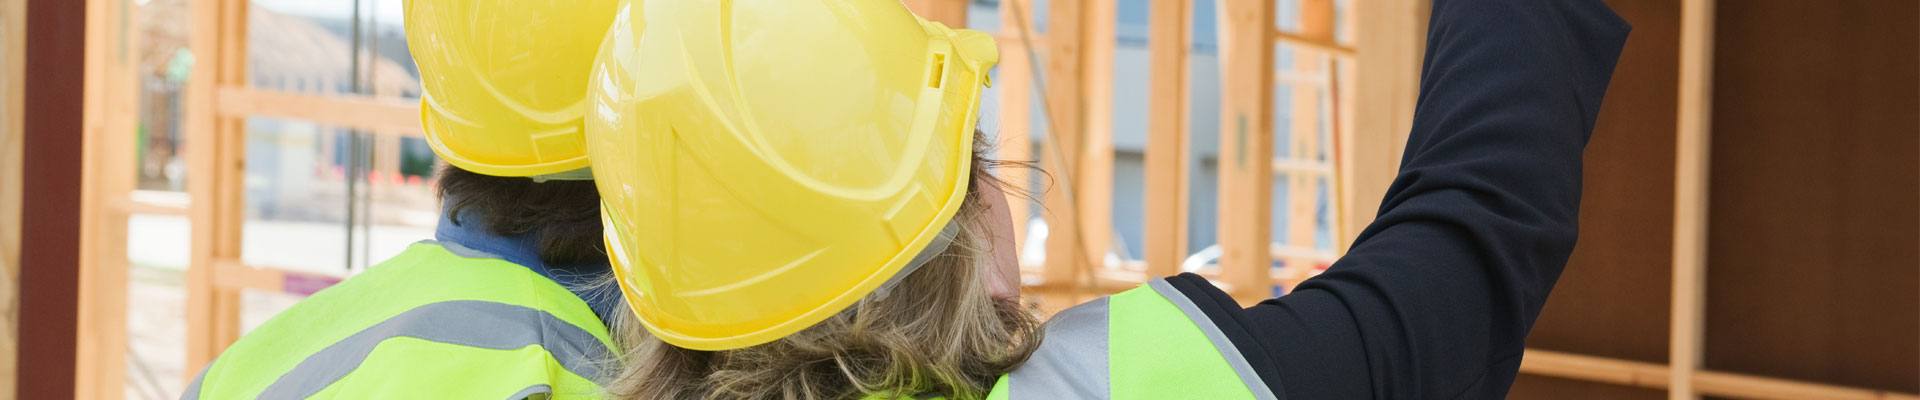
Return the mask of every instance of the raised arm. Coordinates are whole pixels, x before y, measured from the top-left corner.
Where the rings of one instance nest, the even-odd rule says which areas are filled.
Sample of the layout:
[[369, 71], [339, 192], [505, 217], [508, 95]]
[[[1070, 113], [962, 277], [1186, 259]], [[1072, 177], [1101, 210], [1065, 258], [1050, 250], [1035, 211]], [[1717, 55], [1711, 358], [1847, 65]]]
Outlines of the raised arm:
[[[1629, 27], [1598, 0], [1434, 0], [1419, 101], [1402, 168], [1389, 189], [1377, 219], [1358, 238], [1348, 254], [1325, 273], [1300, 285], [1293, 293], [1244, 310], [1209, 312], [1216, 322], [1245, 328], [1235, 340], [1269, 385], [1288, 398], [1497, 398], [1503, 396], [1516, 375], [1526, 336], [1575, 245], [1581, 186], [1582, 153]], [[1209, 297], [1218, 305], [1232, 302], [1194, 276], [1170, 280], [1190, 297]]]

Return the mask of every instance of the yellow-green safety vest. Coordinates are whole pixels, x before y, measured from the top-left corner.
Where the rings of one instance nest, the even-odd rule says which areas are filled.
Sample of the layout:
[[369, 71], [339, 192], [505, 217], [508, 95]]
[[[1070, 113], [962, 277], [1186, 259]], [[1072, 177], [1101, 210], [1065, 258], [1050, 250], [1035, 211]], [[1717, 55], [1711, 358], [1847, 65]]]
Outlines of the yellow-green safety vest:
[[605, 395], [596, 380], [617, 368], [610, 357], [617, 351], [605, 325], [585, 302], [567, 289], [525, 267], [497, 259], [463, 257], [438, 244], [423, 242], [349, 280], [317, 293], [276, 316], [234, 343], [190, 385], [183, 399], [303, 399], [307, 398], [502, 399], [544, 398], [557, 399], [601, 398]]
[[1127, 291], [1083, 304], [1058, 313], [1045, 324], [1045, 337], [1040, 347], [1025, 364], [998, 380], [987, 398], [991, 400], [1132, 399], [1278, 399], [1235, 346], [1191, 300], [1162, 278]]

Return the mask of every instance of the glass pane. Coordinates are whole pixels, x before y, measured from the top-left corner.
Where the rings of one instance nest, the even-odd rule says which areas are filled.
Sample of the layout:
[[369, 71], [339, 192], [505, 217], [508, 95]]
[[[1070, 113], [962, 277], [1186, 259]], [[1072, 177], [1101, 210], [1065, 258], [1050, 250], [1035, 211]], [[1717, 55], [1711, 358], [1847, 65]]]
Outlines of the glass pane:
[[[190, 134], [181, 129], [190, 110], [185, 103], [186, 86], [196, 60], [187, 48], [192, 28], [188, 0], [154, 0], [123, 3], [135, 29], [127, 33], [136, 47], [129, 52], [138, 59], [131, 78], [135, 87], [125, 89], [135, 96], [135, 131], [124, 136], [135, 143], [133, 170], [136, 190], [129, 195], [136, 203], [165, 205], [182, 209], [188, 204], [186, 146]], [[186, 310], [185, 273], [191, 257], [191, 225], [187, 214], [136, 206], [127, 216], [126, 264], [128, 280], [126, 289], [127, 377], [124, 395], [129, 398], [177, 398], [186, 383], [171, 377], [190, 376], [185, 360]]]
[[351, 49], [355, 45], [352, 33], [354, 6], [351, 1], [256, 0], [247, 9], [247, 68], [250, 83], [257, 88], [308, 93], [351, 93], [357, 91]]
[[968, 28], [990, 33], [999, 33], [1002, 29], [1001, 3], [1006, 0], [970, 0], [968, 5], [967, 24]]
[[413, 243], [434, 238], [434, 230], [440, 218], [439, 206], [432, 180], [438, 161], [423, 139], [411, 137], [379, 136], [368, 138], [371, 158], [363, 189], [364, 194], [355, 200], [366, 212], [356, 223], [366, 240], [355, 248], [364, 252], [354, 265], [355, 268], [365, 268], [395, 256]]
[[141, 190], [185, 192], [186, 162], [182, 154], [185, 147], [185, 136], [181, 130], [186, 116], [185, 94], [187, 81], [196, 59], [187, 47], [190, 20], [186, 17], [188, 4], [182, 1], [137, 2], [141, 31], [138, 41], [140, 60], [136, 72], [138, 104], [136, 187]]
[[1217, 244], [1218, 168], [1221, 110], [1221, 83], [1222, 67], [1218, 53], [1218, 22], [1216, 13], [1217, 1], [1197, 1], [1192, 3], [1191, 40], [1188, 59], [1188, 104], [1190, 137], [1188, 179], [1190, 195], [1188, 216], [1189, 256], [1182, 262], [1182, 268], [1189, 271], [1212, 270], [1220, 254]]
[[1333, 4], [1334, 10], [1333, 32], [1336, 42], [1343, 44], [1350, 44], [1355, 40], [1354, 36], [1353, 27], [1349, 16], [1352, 11], [1353, 0], [1334, 0]]
[[1144, 259], [1145, 177], [1146, 173], [1144, 156], [1148, 142], [1147, 138], [1151, 76], [1148, 43], [1148, 0], [1123, 0], [1116, 4], [1115, 44], [1111, 78], [1112, 91], [1111, 116], [1113, 162], [1111, 219], [1112, 225], [1112, 240], [1108, 246], [1109, 266], [1120, 266], [1123, 262]]
[[1048, 16], [1050, 15], [1049, 0], [1000, 0], [1003, 1], [1012, 1], [1028, 5], [1030, 12], [1030, 19], [1032, 23], [1032, 29], [1038, 34], [1045, 34], [1048, 30]]
[[1274, 0], [1275, 15], [1274, 26], [1282, 31], [1289, 32], [1299, 32], [1301, 25], [1301, 0]]
[[394, 96], [406, 98], [419, 98], [419, 73], [407, 46], [403, 23], [404, 0], [362, 0], [366, 9], [363, 13], [364, 23], [370, 30], [366, 36], [372, 38], [362, 45], [364, 54], [370, 54], [374, 66], [366, 69], [366, 81], [373, 82], [367, 93], [382, 96]]
[[351, 151], [352, 140], [347, 130], [302, 121], [255, 117], [246, 120], [245, 218], [242, 230], [242, 258], [247, 264], [320, 274], [343, 275], [348, 264], [348, 209]]
[[[250, 81], [257, 88], [307, 93], [364, 93], [385, 96], [418, 97], [418, 74], [406, 47], [401, 21], [401, 0], [360, 0], [360, 21], [355, 21], [355, 0], [322, 1], [302, 0], [253, 0], [248, 10], [248, 70]], [[359, 49], [359, 65], [355, 65], [355, 48]], [[361, 29], [360, 35], [355, 35], [354, 28]]]

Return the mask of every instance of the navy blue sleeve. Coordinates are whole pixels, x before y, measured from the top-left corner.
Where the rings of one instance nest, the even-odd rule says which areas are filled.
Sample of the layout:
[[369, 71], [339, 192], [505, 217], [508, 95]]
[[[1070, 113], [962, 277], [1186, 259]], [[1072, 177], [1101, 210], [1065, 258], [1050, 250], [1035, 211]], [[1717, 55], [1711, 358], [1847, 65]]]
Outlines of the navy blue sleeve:
[[1629, 27], [1599, 0], [1434, 0], [1415, 121], [1399, 173], [1389, 189], [1376, 220], [1359, 235], [1349, 253], [1321, 275], [1302, 283], [1293, 293], [1244, 309], [1196, 276], [1175, 277], [1176, 285], [1222, 326], [1275, 393], [1291, 399], [1348, 398], [1502, 398], [1515, 378], [1526, 337], [1575, 245], [1581, 186], [1582, 154]]

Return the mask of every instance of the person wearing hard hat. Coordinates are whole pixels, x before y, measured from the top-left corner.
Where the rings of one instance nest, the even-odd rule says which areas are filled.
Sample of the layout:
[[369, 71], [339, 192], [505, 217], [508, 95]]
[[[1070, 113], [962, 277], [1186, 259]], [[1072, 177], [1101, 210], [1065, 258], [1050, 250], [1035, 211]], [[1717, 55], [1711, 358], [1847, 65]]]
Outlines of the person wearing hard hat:
[[1629, 27], [1598, 0], [1434, 0], [1420, 98], [1402, 167], [1377, 217], [1340, 261], [1290, 294], [1244, 308], [1199, 275], [1173, 276], [1062, 311], [1036, 336], [1026, 315], [1006, 306], [1017, 296], [1005, 206], [985, 166], [975, 127], [980, 92], [998, 55], [991, 36], [918, 19], [893, 0], [644, 0], [620, 9], [590, 79], [587, 146], [602, 197], [608, 252], [633, 320], [616, 322], [617, 337], [630, 351], [611, 394], [631, 398], [962, 398], [1057, 399], [1499, 398], [1515, 378], [1527, 334], [1575, 244], [1583, 151]]
[[433, 151], [449, 164], [438, 179], [444, 214], [433, 240], [411, 245], [401, 254], [296, 304], [242, 337], [198, 376], [182, 398], [230, 399], [367, 398], [451, 399], [600, 398], [618, 348], [608, 334], [607, 315], [625, 312], [616, 289], [592, 286], [608, 273], [595, 191], [584, 148], [583, 119], [588, 110], [584, 83], [600, 41], [612, 19], [614, 0], [576, 1], [562, 7], [541, 2], [449, 0], [409, 0], [404, 3], [409, 47], [422, 73], [422, 124]]

